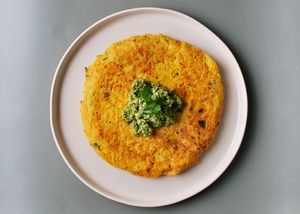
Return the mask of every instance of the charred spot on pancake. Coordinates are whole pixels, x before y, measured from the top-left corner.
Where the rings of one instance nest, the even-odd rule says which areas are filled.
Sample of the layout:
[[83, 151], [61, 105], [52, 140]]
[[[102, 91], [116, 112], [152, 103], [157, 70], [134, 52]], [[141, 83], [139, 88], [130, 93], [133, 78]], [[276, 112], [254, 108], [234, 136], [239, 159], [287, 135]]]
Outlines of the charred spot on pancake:
[[199, 120], [198, 123], [201, 128], [205, 128], [206, 126], [206, 121], [204, 120]]
[[110, 93], [106, 91], [103, 93], [103, 97], [106, 98], [108, 98], [110, 95]]
[[94, 143], [93, 146], [96, 148], [100, 148], [100, 145], [98, 143]]
[[198, 111], [199, 114], [202, 114], [204, 111], [203, 107], [202, 109], [201, 107]]

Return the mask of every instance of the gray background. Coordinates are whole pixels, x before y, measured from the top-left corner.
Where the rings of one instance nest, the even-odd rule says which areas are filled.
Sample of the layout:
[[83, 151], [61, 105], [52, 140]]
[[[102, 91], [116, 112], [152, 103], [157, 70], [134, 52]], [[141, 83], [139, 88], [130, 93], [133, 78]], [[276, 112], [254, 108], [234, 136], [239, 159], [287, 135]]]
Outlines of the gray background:
[[[300, 132], [299, 128], [300, 112], [300, 41], [300, 1], [295, 0], [253, 1], [240, 1], [236, 0], [220, 1], [208, 0], [204, 1], [190, 0], [186, 1], [172, 0], [167, 1], [133, 0], [107, 0], [77, 1], [45, 0], [9, 1], [1, 0], [0, 5], [0, 131], [0, 213], [122, 213], [224, 213], [300, 213]], [[97, 20], [120, 10], [143, 6], [152, 6], [169, 8], [181, 11], [197, 19], [216, 33], [233, 51], [242, 69], [249, 95], [249, 118], [246, 133], [240, 150], [233, 162], [223, 175], [211, 186], [196, 196], [174, 205], [158, 208], [138, 208], [120, 204], [109, 200], [92, 191], [77, 179], [68, 168], [57, 150], [50, 131], [49, 118], [49, 101], [50, 87], [54, 71], [63, 53], [74, 39], [86, 28]]]

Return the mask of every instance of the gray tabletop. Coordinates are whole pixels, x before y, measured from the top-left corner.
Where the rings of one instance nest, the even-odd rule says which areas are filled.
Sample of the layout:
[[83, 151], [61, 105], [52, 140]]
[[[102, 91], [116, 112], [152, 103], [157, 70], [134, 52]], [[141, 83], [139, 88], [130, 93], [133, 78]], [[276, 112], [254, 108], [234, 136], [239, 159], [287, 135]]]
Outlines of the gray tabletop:
[[[295, 0], [283, 1], [279, 0], [269, 1], [244, 1], [234, 0], [222, 1], [172, 0], [164, 1], [118, 0], [64, 1], [59, 0], [45, 1], [0, 1], [0, 70], [1, 74], [0, 81], [0, 207], [1, 213], [71, 213], [186, 213], [300, 213], [300, 133], [299, 129], [300, 91], [300, 1]], [[246, 133], [241, 147], [234, 161], [222, 176], [210, 187], [193, 197], [177, 204], [159, 208], [138, 208], [120, 204], [105, 198], [92, 191], [77, 179], [64, 162], [57, 149], [51, 134], [49, 122], [49, 98], [51, 82], [58, 62], [69, 45], [82, 31], [97, 20], [117, 11], [142, 6], [149, 6], [169, 8], [183, 12], [197, 19], [216, 33], [231, 49], [239, 62], [246, 82], [249, 98], [249, 116]]]

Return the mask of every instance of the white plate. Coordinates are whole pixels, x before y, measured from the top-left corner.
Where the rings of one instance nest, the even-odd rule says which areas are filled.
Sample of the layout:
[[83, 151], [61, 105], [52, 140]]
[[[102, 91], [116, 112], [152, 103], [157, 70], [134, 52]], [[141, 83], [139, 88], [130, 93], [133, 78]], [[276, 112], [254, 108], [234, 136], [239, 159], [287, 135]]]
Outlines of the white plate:
[[[244, 81], [238, 63], [226, 45], [213, 33], [202, 24], [188, 16], [175, 11], [157, 8], [138, 8], [119, 12], [109, 16], [95, 23], [81, 34], [70, 46], [62, 58], [56, 70], [52, 85], [50, 103], [50, 116], [52, 132], [59, 151], [72, 172], [84, 183], [93, 190], [106, 197], [119, 202], [135, 206], [150, 207], [167, 205], [180, 201], [200, 192], [212, 183], [223, 173], [235, 156], [241, 143], [245, 128], [247, 117], [247, 96]], [[130, 36], [146, 33], [156, 34], [161, 33], [192, 44], [209, 53], [219, 64], [224, 84], [225, 97], [223, 115], [217, 136], [212, 147], [205, 154], [196, 166], [179, 175], [171, 177], [162, 177], [155, 179], [150, 179], [134, 176], [127, 172], [110, 166], [98, 156], [90, 146], [84, 134], [80, 116], [79, 105], [82, 95], [84, 75], [84, 67], [88, 65], [112, 43]]]

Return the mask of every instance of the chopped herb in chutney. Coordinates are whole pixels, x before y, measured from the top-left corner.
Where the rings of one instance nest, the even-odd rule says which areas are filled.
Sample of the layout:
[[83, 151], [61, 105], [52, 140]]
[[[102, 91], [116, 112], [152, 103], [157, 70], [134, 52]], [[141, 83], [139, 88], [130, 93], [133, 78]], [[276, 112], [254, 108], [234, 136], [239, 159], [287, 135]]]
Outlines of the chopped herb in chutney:
[[176, 113], [182, 110], [183, 104], [180, 98], [172, 91], [162, 87], [159, 84], [150, 82], [142, 79], [138, 79], [133, 82], [131, 87], [132, 91], [128, 96], [129, 101], [128, 105], [122, 112], [125, 121], [132, 126], [133, 134], [139, 136], [147, 136], [151, 135], [154, 131], [156, 129], [176, 123]]

